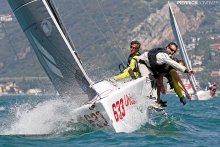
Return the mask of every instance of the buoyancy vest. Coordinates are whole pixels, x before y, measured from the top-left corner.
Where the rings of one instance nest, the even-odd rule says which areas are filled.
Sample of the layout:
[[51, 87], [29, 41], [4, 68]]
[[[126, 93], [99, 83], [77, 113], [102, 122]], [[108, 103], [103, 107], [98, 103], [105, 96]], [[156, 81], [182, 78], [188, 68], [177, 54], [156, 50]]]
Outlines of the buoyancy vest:
[[212, 90], [215, 91], [217, 90], [217, 86], [215, 85], [216, 84], [212, 85]]
[[160, 65], [157, 63], [157, 60], [156, 55], [161, 52], [169, 54], [169, 52], [167, 52], [165, 48], [153, 48], [155, 49], [151, 49], [148, 53], [148, 57], [149, 63], [152, 69], [157, 70], [155, 71], [160, 72], [160, 70], [166, 67], [166, 64], [165, 63]]
[[[140, 53], [138, 51], [137, 53], [133, 55], [131, 53], [128, 58], [127, 66], [128, 68], [132, 59], [136, 60], [138, 57], [139, 55], [140, 57]], [[137, 72], [138, 71], [136, 66], [133, 70], [135, 72]]]

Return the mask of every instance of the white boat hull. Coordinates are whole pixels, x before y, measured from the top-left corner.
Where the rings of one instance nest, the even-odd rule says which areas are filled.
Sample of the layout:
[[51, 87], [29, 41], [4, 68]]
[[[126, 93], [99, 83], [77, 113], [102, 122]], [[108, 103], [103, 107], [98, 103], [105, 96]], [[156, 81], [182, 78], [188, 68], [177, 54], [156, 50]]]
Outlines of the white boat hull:
[[207, 91], [199, 90], [201, 91], [198, 91], [196, 95], [192, 95], [191, 98], [191, 100], [208, 100], [212, 98], [214, 98], [210, 96], [210, 91], [209, 90]]
[[208, 91], [210, 90], [206, 91], [201, 90], [197, 92], [198, 98], [200, 100], [208, 100], [212, 98], [214, 98], [210, 96], [210, 91]]
[[[138, 129], [148, 121], [148, 116], [149, 112], [148, 109], [151, 109], [150, 105], [155, 104], [155, 100], [150, 98], [146, 96], [146, 90], [151, 90], [146, 88], [146, 80], [144, 77], [123, 84], [119, 84], [119, 86], [113, 86], [110, 82], [106, 81], [101, 82], [94, 86], [99, 93], [100, 93], [102, 98], [97, 97], [93, 102], [88, 103], [77, 109], [77, 113], [79, 116], [79, 118], [83, 120], [88, 124], [99, 129], [103, 129], [107, 131], [116, 132], [132, 132]], [[95, 106], [93, 110], [90, 110], [92, 103], [95, 103]], [[165, 114], [165, 111], [163, 109], [157, 114]]]

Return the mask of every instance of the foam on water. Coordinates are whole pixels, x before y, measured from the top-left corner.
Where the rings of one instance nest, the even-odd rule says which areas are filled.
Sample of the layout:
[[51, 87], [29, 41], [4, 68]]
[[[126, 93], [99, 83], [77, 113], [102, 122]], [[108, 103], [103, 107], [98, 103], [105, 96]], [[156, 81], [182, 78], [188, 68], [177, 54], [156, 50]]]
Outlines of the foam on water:
[[0, 107], [0, 111], [4, 111], [5, 109], [5, 107]]
[[13, 119], [9, 124], [5, 125], [0, 128], [1, 131], [0, 131], [2, 135], [21, 134], [26, 134], [30, 135], [35, 134], [50, 134], [59, 133], [59, 131], [67, 131], [70, 129], [74, 129], [72, 128], [68, 128], [68, 125], [71, 121], [72, 123], [76, 122], [76, 118], [74, 118], [74, 105], [63, 101], [62, 99], [57, 99], [55, 100], [48, 100], [38, 104], [34, 107], [27, 103], [20, 105], [12, 107], [11, 110], [15, 117]]
[[[57, 134], [76, 131], [84, 131], [82, 127], [82, 122], [78, 122], [76, 116], [77, 116], [74, 111], [77, 106], [74, 105], [74, 103], [66, 102], [61, 99], [53, 99], [45, 100], [37, 104], [30, 101], [20, 104], [16, 103], [7, 110], [11, 110], [12, 117], [5, 121], [4, 124], [0, 126], [0, 135], [15, 135], [19, 134], [30, 135]], [[131, 132], [133, 131], [132, 126], [135, 126], [138, 124], [144, 125], [147, 121], [148, 124], [154, 125], [154, 126], [158, 124], [152, 118], [146, 111], [148, 106], [155, 101], [151, 100], [144, 96], [146, 91], [142, 90], [143, 93], [136, 93], [135, 91], [130, 95], [138, 101], [138, 105], [137, 109], [140, 111], [131, 111], [128, 119], [123, 120], [124, 122], [132, 120]]]

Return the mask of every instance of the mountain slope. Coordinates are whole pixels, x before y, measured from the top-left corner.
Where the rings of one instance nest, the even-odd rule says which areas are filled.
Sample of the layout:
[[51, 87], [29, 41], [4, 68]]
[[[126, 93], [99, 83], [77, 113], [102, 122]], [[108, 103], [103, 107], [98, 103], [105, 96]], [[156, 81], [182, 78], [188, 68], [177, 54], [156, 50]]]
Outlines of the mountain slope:
[[[101, 72], [107, 69], [116, 68], [119, 63], [116, 59], [115, 50], [126, 63], [126, 57], [129, 53], [129, 41], [136, 39], [142, 43], [142, 49], [147, 50], [157, 46], [163, 46], [174, 39], [170, 28], [167, 1], [151, 0], [144, 0], [136, 1], [128, 0], [124, 1], [112, 0], [111, 1], [105, 0], [99, 1], [93, 0], [89, 1], [85, 0], [78, 1], [68, 0], [54, 0], [57, 8], [71, 37], [74, 44], [88, 72], [92, 74], [97, 74], [96, 69], [103, 66], [104, 68]], [[39, 64], [37, 59], [18, 23], [14, 17], [13, 21], [3, 23], [4, 27], [0, 24], [0, 73], [1, 77], [39, 76], [45, 76], [44, 72]], [[210, 35], [214, 35], [220, 33], [220, 22], [218, 21], [220, 16], [219, 5], [178, 5], [175, 0], [172, 4], [177, 20], [177, 22], [182, 33], [184, 42], [190, 42], [190, 37], [204, 37]], [[0, 14], [13, 14], [6, 1], [0, 1]], [[104, 63], [102, 59], [107, 60]], [[90, 51], [86, 50], [90, 47]], [[120, 52], [117, 50], [121, 48]], [[108, 55], [107, 57], [103, 55]]]

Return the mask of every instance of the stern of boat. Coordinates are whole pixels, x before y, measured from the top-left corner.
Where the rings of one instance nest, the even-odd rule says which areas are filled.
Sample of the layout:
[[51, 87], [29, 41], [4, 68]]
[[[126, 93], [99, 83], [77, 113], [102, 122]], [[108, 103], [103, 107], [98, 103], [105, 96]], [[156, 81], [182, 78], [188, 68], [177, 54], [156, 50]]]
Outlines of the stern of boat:
[[212, 98], [210, 95], [210, 91], [208, 91], [210, 90], [206, 91], [201, 90], [197, 92], [198, 99], [201, 100], [208, 100]]

